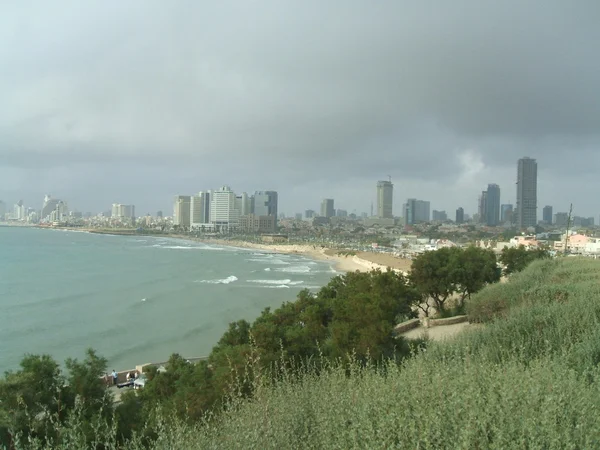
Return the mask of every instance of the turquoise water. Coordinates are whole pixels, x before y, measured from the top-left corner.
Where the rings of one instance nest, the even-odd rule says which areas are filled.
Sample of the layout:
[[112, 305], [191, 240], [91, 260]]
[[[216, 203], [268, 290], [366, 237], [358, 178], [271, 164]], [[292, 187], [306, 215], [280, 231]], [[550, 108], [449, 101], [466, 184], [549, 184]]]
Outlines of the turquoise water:
[[278, 307], [285, 301], [293, 300], [301, 288], [317, 289], [328, 282], [335, 273], [328, 263], [310, 260], [297, 255], [284, 255], [162, 238], [103, 235], [69, 231], [0, 227], [0, 371], [15, 369], [24, 354], [51, 354], [59, 363], [68, 357], [83, 357], [86, 348], [92, 347], [109, 360], [109, 369], [128, 369], [142, 363], [164, 361], [175, 351], [187, 357], [207, 356], [230, 322], [240, 319], [253, 320], [266, 307]]

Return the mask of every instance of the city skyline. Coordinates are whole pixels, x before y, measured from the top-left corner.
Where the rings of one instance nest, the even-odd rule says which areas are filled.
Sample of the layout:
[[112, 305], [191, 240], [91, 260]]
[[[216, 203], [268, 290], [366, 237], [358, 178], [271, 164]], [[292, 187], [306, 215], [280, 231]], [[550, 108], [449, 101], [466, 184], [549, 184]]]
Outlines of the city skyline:
[[[566, 210], [572, 202], [581, 215], [597, 216], [599, 208], [593, 194], [600, 186], [595, 171], [600, 163], [598, 121], [600, 114], [600, 65], [596, 54], [600, 31], [594, 20], [596, 10], [537, 0], [524, 5], [499, 2], [475, 9], [467, 0], [440, 5], [434, 11], [426, 4], [387, 3], [376, 8], [366, 4], [338, 2], [289, 4], [267, 0], [264, 10], [241, 4], [199, 2], [171, 5], [150, 2], [129, 9], [91, 0], [75, 10], [59, 0], [53, 4], [9, 2], [0, 4], [0, 27], [8, 44], [0, 55], [0, 65], [9, 69], [0, 74], [0, 199], [12, 205], [19, 200], [37, 209], [45, 193], [67, 200], [71, 209], [103, 211], [116, 201], [135, 205], [139, 214], [169, 209], [174, 195], [228, 182], [241, 192], [263, 185], [279, 192], [282, 211], [289, 215], [319, 206], [322, 198], [334, 198], [336, 204], [350, 212], [369, 212], [371, 203], [376, 203], [373, 181], [394, 179], [393, 210], [398, 217], [406, 198], [426, 198], [437, 211], [453, 212], [459, 205], [472, 215], [477, 193], [493, 181], [503, 188], [502, 202], [516, 204], [514, 162], [525, 154], [540, 161], [537, 205], [552, 204], [556, 211]], [[585, 182], [586, 192], [577, 192], [574, 186]]]

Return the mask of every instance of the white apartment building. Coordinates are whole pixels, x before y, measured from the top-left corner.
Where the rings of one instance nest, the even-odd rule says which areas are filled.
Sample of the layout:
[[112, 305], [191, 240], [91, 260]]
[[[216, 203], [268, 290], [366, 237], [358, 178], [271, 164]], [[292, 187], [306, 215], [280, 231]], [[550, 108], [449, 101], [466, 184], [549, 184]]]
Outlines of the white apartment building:
[[175, 197], [174, 207], [173, 224], [177, 226], [184, 227], [190, 227], [191, 221], [191, 197], [179, 195]]
[[237, 227], [240, 215], [240, 210], [236, 206], [236, 196], [229, 186], [224, 186], [219, 189], [212, 192], [210, 204], [210, 222], [217, 227], [224, 228]]

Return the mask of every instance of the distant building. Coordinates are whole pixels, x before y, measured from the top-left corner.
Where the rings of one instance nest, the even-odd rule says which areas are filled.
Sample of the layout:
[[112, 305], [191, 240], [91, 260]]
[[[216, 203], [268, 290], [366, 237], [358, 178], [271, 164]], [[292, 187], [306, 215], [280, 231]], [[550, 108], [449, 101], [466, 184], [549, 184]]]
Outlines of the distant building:
[[377, 181], [377, 218], [393, 218], [393, 185], [391, 181]]
[[573, 226], [576, 227], [581, 227], [585, 228], [589, 227], [593, 227], [595, 221], [593, 217], [586, 218], [578, 216], [573, 217]]
[[236, 207], [236, 196], [229, 186], [224, 186], [217, 190], [212, 191], [210, 205], [211, 205], [210, 214], [210, 221], [214, 226], [222, 228], [229, 228], [238, 226], [239, 215], [239, 211]]
[[502, 204], [501, 207], [501, 222], [504, 223], [512, 223], [513, 221], [513, 205], [511, 204]]
[[489, 184], [487, 189], [485, 203], [485, 221], [487, 226], [497, 226], [500, 221], [500, 187], [496, 184]]
[[210, 190], [205, 192], [200, 192], [196, 195], [191, 197], [190, 206], [190, 228], [196, 228], [199, 226], [205, 225], [210, 223], [210, 205], [211, 199]]
[[464, 223], [465, 219], [464, 214], [464, 209], [461, 207], [460, 207], [456, 210], [456, 214], [455, 219], [456, 224], [460, 224]]
[[322, 203], [321, 204], [321, 217], [324, 217], [329, 218], [335, 216], [334, 201], [333, 199], [323, 199]]
[[432, 220], [435, 222], [443, 222], [447, 221], [447, 215], [445, 211], [432, 210]]
[[156, 216], [158, 218], [163, 218], [163, 211], [157, 211]]
[[527, 157], [518, 160], [517, 185], [516, 224], [518, 229], [522, 229], [536, 226], [537, 222], [537, 160]]
[[13, 218], [14, 220], [23, 221], [26, 219], [26, 209], [24, 205], [22, 200], [20, 200], [14, 205], [13, 210]]
[[305, 218], [307, 219], [311, 219], [316, 216], [315, 211], [313, 210], [306, 210], [305, 213]]
[[44, 201], [41, 212], [40, 217], [41, 221], [46, 221], [50, 220], [50, 216], [56, 209], [57, 204], [62, 200], [58, 199], [54, 199], [48, 194], [44, 196]]
[[175, 197], [174, 205], [173, 220], [173, 224], [180, 227], [189, 228], [191, 224], [191, 196], [180, 195]]
[[239, 211], [241, 216], [247, 215], [253, 213], [253, 197], [248, 195], [245, 191], [242, 194], [236, 197], [236, 207]]
[[5, 220], [6, 210], [6, 204], [2, 201], [0, 201], [0, 221], [1, 221]]
[[557, 212], [554, 216], [554, 225], [559, 228], [566, 228], [568, 223], [569, 214], [565, 212]]
[[550, 225], [554, 222], [552, 222], [553, 218], [553, 207], [549, 205], [546, 205], [543, 209], [543, 222], [546, 224]]
[[239, 224], [238, 229], [243, 232], [250, 233], [274, 233], [276, 229], [276, 221], [275, 216], [271, 215], [261, 216], [257, 216], [254, 214], [248, 214], [239, 218]]
[[337, 209], [336, 212], [336, 216], [339, 217], [347, 217], [348, 215], [347, 210], [339, 209]]
[[482, 191], [482, 192], [478, 200], [478, 221], [481, 223], [486, 223], [487, 198], [487, 191]]
[[275, 219], [275, 223], [277, 223], [278, 213], [278, 193], [275, 191], [256, 191], [254, 195], [254, 207], [251, 212], [256, 216], [273, 216]]
[[406, 204], [404, 206], [404, 217], [406, 225], [412, 225], [417, 223], [430, 222], [430, 202], [421, 200], [413, 199], [408, 199]]
[[116, 203], [112, 205], [111, 216], [112, 218], [123, 219], [135, 219], [135, 205], [128, 205]]
[[295, 220], [302, 220], [303, 216], [302, 213], [295, 213]]

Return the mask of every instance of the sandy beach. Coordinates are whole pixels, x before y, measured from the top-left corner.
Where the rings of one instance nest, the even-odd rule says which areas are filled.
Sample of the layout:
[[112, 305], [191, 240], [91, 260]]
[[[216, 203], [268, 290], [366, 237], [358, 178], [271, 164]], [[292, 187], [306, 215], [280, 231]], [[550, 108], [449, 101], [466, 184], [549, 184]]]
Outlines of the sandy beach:
[[337, 270], [343, 272], [352, 272], [357, 271], [364, 272], [376, 269], [385, 270], [389, 267], [394, 270], [406, 273], [410, 270], [411, 264], [411, 260], [399, 258], [389, 254], [368, 252], [359, 252], [355, 255], [343, 255], [338, 253], [339, 251], [316, 245], [278, 244], [262, 244], [236, 240], [204, 239], [192, 238], [185, 236], [179, 236], [183, 238], [190, 240], [212, 244], [230, 246], [241, 248], [250, 248], [265, 251], [287, 254], [299, 254], [314, 259], [332, 262]]

